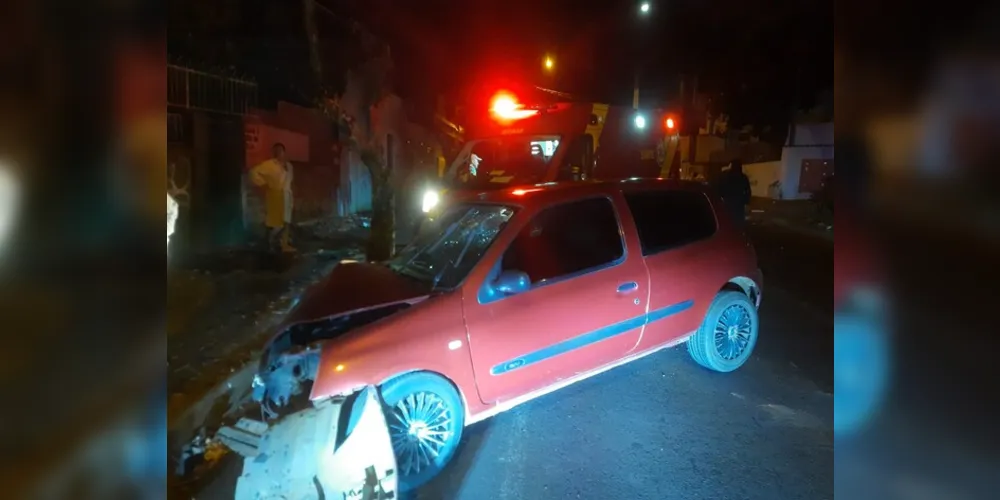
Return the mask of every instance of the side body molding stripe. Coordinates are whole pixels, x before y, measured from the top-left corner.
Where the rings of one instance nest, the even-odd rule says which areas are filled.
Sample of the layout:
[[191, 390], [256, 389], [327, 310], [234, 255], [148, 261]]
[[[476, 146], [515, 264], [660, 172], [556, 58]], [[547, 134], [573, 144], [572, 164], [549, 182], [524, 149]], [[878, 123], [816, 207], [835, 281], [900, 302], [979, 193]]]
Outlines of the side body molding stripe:
[[623, 321], [594, 330], [566, 340], [523, 355], [517, 358], [506, 361], [492, 367], [490, 373], [495, 376], [504, 374], [554, 357], [616, 336], [653, 322], [661, 320], [689, 309], [694, 305], [693, 299], [658, 309], [649, 312]]

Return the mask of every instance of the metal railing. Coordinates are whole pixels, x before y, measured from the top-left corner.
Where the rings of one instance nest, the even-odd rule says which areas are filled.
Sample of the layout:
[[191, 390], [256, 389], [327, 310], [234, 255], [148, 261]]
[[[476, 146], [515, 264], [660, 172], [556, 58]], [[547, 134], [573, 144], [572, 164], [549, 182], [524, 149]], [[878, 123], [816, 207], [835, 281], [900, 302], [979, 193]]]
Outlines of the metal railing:
[[238, 115], [246, 115], [257, 103], [258, 87], [255, 82], [233, 77], [214, 74], [168, 63], [167, 70], [168, 84], [167, 95], [168, 105], [189, 109]]
[[181, 143], [188, 137], [185, 134], [186, 130], [185, 123], [185, 116], [179, 113], [168, 112], [167, 129], [167, 140], [168, 144]]

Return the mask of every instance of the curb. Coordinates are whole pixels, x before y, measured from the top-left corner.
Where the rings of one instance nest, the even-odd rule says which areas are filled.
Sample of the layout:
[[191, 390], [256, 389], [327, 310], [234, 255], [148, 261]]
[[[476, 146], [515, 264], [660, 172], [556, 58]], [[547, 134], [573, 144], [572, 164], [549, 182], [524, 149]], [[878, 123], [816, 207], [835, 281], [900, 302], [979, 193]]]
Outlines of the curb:
[[233, 415], [238, 414], [249, 400], [253, 376], [259, 356], [270, 339], [274, 328], [282, 322], [298, 301], [298, 297], [315, 282], [307, 279], [290, 287], [277, 299], [281, 305], [275, 310], [262, 314], [255, 329], [239, 341], [232, 351], [234, 355], [225, 359], [220, 359], [205, 368], [201, 376], [206, 377], [205, 383], [181, 387], [170, 387], [167, 412], [168, 451], [172, 459], [178, 456], [183, 448], [202, 430], [212, 430]]

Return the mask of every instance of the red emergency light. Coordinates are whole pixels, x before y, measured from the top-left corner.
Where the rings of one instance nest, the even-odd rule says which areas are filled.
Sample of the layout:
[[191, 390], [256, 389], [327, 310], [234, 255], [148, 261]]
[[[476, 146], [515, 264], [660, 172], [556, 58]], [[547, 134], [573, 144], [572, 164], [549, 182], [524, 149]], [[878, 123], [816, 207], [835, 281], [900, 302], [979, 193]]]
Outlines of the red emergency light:
[[518, 102], [514, 96], [505, 92], [501, 92], [494, 97], [490, 108], [493, 115], [502, 120], [516, 120], [526, 118], [537, 114], [539, 110], [529, 109], [525, 109], [524, 105]]
[[665, 121], [666, 128], [671, 131], [675, 129], [676, 124], [674, 119], [671, 117], [667, 117]]

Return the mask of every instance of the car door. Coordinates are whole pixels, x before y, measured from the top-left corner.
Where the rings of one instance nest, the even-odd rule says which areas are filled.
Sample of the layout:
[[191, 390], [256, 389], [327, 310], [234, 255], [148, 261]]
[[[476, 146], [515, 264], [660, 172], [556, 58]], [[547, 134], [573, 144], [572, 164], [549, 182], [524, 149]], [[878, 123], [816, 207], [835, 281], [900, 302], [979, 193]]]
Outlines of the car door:
[[719, 246], [712, 241], [717, 232], [717, 221], [709, 199], [701, 192], [670, 189], [655, 189], [628, 192], [624, 194], [632, 219], [636, 226], [650, 279], [650, 288], [648, 321], [638, 351], [674, 341], [697, 328], [701, 323], [706, 309], [723, 283], [732, 276], [717, 276], [727, 265], [725, 254], [718, 251]]
[[[526, 224], [510, 227], [518, 232], [502, 255], [496, 256], [490, 272], [465, 296], [464, 305], [474, 368], [482, 402], [493, 403], [510, 399], [595, 368], [621, 357], [636, 345], [642, 331], [648, 287], [648, 276], [637, 248], [628, 248], [616, 205], [625, 206], [619, 193], [615, 199], [603, 196], [549, 206], [532, 215]], [[524, 276], [523, 287], [517, 292], [498, 292], [493, 287], [513, 276]]]

